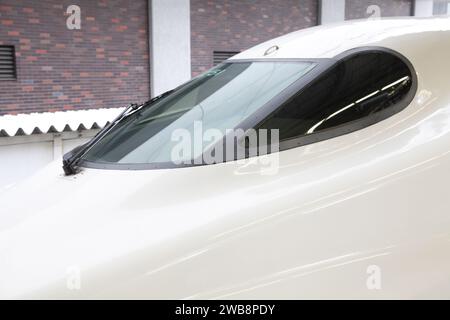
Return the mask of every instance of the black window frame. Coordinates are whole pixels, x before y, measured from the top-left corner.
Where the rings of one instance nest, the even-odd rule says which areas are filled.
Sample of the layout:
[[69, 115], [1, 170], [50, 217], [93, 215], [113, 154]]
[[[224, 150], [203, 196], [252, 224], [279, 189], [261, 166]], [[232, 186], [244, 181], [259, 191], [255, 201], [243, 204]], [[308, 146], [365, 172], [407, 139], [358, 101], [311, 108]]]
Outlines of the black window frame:
[[[365, 53], [377, 53], [381, 52], [393, 55], [405, 64], [408, 68], [412, 77], [411, 82], [411, 87], [407, 95], [401, 101], [394, 105], [381, 111], [366, 117], [356, 120], [331, 128], [309, 134], [296, 137], [284, 141], [280, 141], [279, 148], [279, 152], [335, 138], [369, 127], [389, 118], [403, 110], [410, 105], [417, 93], [418, 82], [416, 72], [412, 64], [405, 56], [394, 50], [383, 47], [370, 46], [372, 47], [361, 47], [349, 50], [342, 53], [333, 58], [334, 64], [323, 73], [324, 74], [343, 61], [350, 59], [355, 56]], [[302, 91], [306, 90], [317, 81], [319, 81], [320, 75], [318, 77], [304, 85], [296, 94], [301, 94]], [[256, 128], [261, 123], [267, 119], [268, 115], [257, 123], [251, 123], [252, 126], [245, 129]], [[291, 95], [285, 102], [292, 98]], [[278, 108], [271, 113], [276, 112]]]
[[[413, 100], [416, 95], [418, 86], [418, 81], [416, 72], [412, 64], [405, 56], [394, 50], [383, 47], [371, 46], [355, 48], [344, 52], [332, 58], [318, 58], [314, 59], [298, 58], [279, 58], [239, 59], [233, 59], [223, 63], [244, 63], [260, 61], [293, 62], [309, 62], [316, 63], [316, 67], [309, 72], [303, 77], [296, 81], [267, 103], [256, 112], [236, 127], [245, 131], [255, 128], [263, 121], [277, 110], [294, 96], [307, 89], [329, 71], [344, 60], [363, 53], [371, 53], [384, 52], [395, 56], [401, 60], [409, 69], [412, 77], [412, 81], [410, 89], [407, 95], [398, 103], [375, 114], [338, 126], [280, 142], [278, 152], [300, 147], [311, 144], [339, 137], [366, 128], [389, 118], [405, 109]], [[129, 164], [115, 163], [109, 164], [93, 162], [82, 159], [77, 166], [87, 168], [113, 170], [139, 170], [170, 169], [211, 165], [215, 164], [175, 164], [171, 162], [157, 163], [145, 163]], [[225, 147], [227, 136], [224, 136], [223, 140], [217, 143]], [[218, 163], [231, 162], [232, 160], [228, 160]], [[233, 160], [239, 160], [242, 158], [236, 158]]]

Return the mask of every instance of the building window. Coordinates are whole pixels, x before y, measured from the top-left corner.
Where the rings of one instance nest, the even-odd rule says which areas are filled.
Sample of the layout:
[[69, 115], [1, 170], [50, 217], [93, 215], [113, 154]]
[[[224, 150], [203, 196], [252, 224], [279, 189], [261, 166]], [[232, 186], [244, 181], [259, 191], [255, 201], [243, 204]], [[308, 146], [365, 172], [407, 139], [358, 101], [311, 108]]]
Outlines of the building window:
[[215, 66], [234, 56], [235, 55], [241, 53], [238, 51], [214, 51], [213, 54], [213, 65]]
[[[413, 74], [410, 67], [399, 56], [389, 52], [369, 50], [349, 56], [339, 62], [332, 68], [308, 87], [301, 91], [278, 109], [258, 126], [258, 129], [279, 129], [280, 141], [284, 141], [307, 138], [310, 143], [334, 137], [366, 127], [384, 119], [400, 111], [409, 104], [413, 95]], [[314, 136], [318, 139], [310, 139]]]
[[14, 46], [9, 46], [1, 45], [0, 48], [0, 80], [15, 80], [17, 75], [16, 71], [16, 67], [15, 54]]

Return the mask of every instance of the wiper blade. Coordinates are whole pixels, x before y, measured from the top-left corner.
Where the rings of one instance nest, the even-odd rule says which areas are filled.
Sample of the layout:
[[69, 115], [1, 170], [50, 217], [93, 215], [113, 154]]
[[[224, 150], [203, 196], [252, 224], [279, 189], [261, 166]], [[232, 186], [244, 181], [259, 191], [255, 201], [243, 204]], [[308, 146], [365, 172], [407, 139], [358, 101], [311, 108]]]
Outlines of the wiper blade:
[[63, 168], [65, 175], [72, 175], [78, 173], [78, 169], [77, 165], [80, 159], [100, 140], [116, 126], [116, 125], [129, 116], [148, 107], [158, 100], [168, 95], [175, 90], [170, 90], [142, 104], [131, 104], [125, 108], [123, 112], [111, 122], [98, 132], [96, 136], [91, 140], [87, 143], [78, 147], [67, 153], [63, 157]]
[[107, 133], [118, 123], [125, 118], [132, 112], [140, 106], [136, 104], [131, 104], [126, 107], [124, 111], [115, 119], [98, 132], [96, 136], [91, 140], [87, 143], [78, 147], [67, 153], [63, 157], [63, 170], [66, 175], [72, 175], [78, 172], [76, 165], [79, 159], [88, 151]]

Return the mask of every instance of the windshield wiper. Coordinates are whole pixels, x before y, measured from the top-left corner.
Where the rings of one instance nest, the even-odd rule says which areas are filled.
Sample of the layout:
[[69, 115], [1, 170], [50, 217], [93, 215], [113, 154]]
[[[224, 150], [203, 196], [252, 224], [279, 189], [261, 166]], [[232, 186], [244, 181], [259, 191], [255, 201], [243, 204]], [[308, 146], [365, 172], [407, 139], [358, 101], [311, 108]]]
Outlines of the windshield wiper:
[[63, 168], [65, 175], [72, 175], [78, 173], [78, 169], [77, 165], [79, 161], [92, 147], [115, 127], [119, 123], [126, 118], [135, 113], [141, 111], [146, 108], [150, 106], [155, 102], [160, 99], [172, 93], [175, 90], [170, 90], [142, 104], [138, 104], [134, 103], [127, 106], [123, 112], [111, 122], [107, 125], [94, 136], [94, 138], [87, 143], [75, 148], [63, 156]]

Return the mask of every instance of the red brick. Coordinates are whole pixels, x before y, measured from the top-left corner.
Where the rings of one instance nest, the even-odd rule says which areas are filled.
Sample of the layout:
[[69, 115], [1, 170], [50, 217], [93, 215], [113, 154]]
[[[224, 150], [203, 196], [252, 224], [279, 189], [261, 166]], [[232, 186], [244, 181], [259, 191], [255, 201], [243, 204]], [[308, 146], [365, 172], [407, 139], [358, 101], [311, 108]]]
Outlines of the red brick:
[[[125, 105], [132, 101], [143, 101], [149, 99], [149, 77], [147, 0], [130, 0], [101, 1], [92, 6], [92, 0], [79, 0], [77, 4], [82, 7], [82, 30], [66, 30], [64, 11], [67, 5], [57, 0], [46, 0], [44, 4], [38, 1], [16, 1], [13, 5], [4, 5], [4, 1], [13, 4], [12, 0], [0, 1], [0, 44], [15, 44], [19, 76], [19, 80], [0, 83], [0, 114], [13, 113], [52, 111], [98, 107], [116, 107]], [[115, 76], [119, 77], [122, 72], [122, 79], [114, 81]], [[125, 61], [120, 64], [120, 56]], [[56, 17], [56, 21], [47, 17]], [[120, 8], [127, 8], [125, 12]]]
[[[282, 0], [234, 1], [225, 0], [217, 7], [218, 2], [213, 2], [206, 0], [190, 0], [191, 16], [192, 74], [196, 75], [213, 66], [213, 51], [242, 51], [259, 43], [285, 33], [284, 27], [289, 26], [294, 30], [310, 27], [317, 24], [318, 6], [318, 0]], [[263, 19], [264, 15], [268, 17]]]
[[33, 91], [34, 89], [34, 87], [32, 86], [22, 86], [22, 91], [29, 92]]
[[125, 25], [119, 25], [121, 26], [117, 26], [115, 29], [116, 31], [121, 32], [122, 32], [128, 29], [129, 28]]
[[12, 7], [10, 6], [0, 5], [0, 13], [1, 11], [6, 12], [8, 12], [12, 10]]

